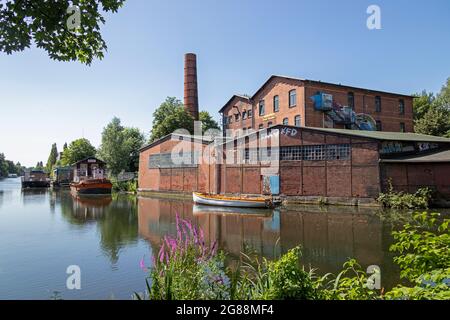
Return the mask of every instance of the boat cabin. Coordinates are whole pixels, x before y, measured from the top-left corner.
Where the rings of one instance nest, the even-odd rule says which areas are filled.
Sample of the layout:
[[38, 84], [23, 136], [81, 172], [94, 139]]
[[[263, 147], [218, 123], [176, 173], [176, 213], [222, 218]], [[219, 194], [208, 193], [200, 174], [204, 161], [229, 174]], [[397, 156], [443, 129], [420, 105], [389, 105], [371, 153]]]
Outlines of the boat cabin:
[[72, 164], [73, 170], [73, 182], [79, 182], [84, 181], [92, 179], [107, 179], [106, 168], [106, 163], [103, 161], [94, 157], [89, 157]]
[[56, 187], [69, 186], [70, 182], [74, 181], [73, 180], [73, 172], [72, 167], [56, 167], [53, 171], [53, 176], [52, 183], [54, 187]]
[[50, 182], [47, 175], [44, 171], [40, 170], [26, 170], [23, 177], [21, 182], [22, 184], [22, 188], [46, 188], [50, 186]]

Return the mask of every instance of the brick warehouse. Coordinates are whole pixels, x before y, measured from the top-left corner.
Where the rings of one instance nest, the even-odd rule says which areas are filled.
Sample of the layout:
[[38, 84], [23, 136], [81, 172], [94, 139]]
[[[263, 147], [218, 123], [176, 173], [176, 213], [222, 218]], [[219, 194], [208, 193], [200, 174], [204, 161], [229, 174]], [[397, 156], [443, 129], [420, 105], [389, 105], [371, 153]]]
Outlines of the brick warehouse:
[[[267, 130], [263, 130], [239, 137], [224, 145], [224, 152], [207, 151], [217, 149], [210, 141], [174, 135], [170, 135], [146, 147], [141, 150], [139, 184], [141, 191], [156, 191], [189, 193], [196, 191], [211, 193], [244, 194], [267, 194], [276, 195], [294, 202], [317, 202], [318, 198], [328, 203], [349, 204], [371, 204], [378, 195], [387, 188], [390, 180], [395, 189], [413, 192], [423, 185], [434, 189], [439, 199], [450, 199], [450, 139], [409, 133], [374, 132], [339, 129], [311, 128], [277, 125]], [[195, 148], [210, 157], [223, 157], [222, 161], [215, 159], [206, 163], [189, 163], [195, 156], [189, 156], [189, 160], [181, 164], [174, 164], [169, 158], [175, 144], [192, 154], [196, 153]], [[262, 139], [266, 139], [270, 136], [278, 143], [276, 148], [269, 144], [266, 153], [270, 153], [271, 159], [279, 162], [276, 168], [269, 166], [260, 147]]]
[[[184, 193], [189, 194], [193, 191], [228, 194], [264, 194], [275, 195], [292, 202], [324, 202], [342, 204], [372, 204], [377, 196], [388, 187], [390, 181], [395, 189], [412, 192], [425, 185], [435, 190], [438, 199], [450, 199], [450, 139], [411, 133], [413, 128], [411, 96], [286, 77], [272, 76], [252, 97], [234, 96], [221, 108], [224, 129], [235, 129], [218, 143], [207, 138], [171, 134], [141, 149], [139, 171], [139, 189], [141, 193], [154, 192]], [[185, 106], [194, 117], [198, 114], [198, 103], [196, 61], [195, 55], [187, 54], [185, 62]], [[170, 156], [174, 148], [185, 150], [186, 162], [174, 163]], [[208, 161], [193, 161], [193, 159], [205, 159], [204, 153]]]

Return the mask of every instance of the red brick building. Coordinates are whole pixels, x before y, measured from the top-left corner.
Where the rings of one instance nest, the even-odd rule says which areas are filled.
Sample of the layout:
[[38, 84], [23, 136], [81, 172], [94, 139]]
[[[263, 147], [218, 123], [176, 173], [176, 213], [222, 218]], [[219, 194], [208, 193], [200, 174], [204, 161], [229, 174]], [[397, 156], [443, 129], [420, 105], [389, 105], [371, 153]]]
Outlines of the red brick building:
[[348, 107], [357, 114], [366, 114], [375, 120], [378, 131], [401, 132], [413, 132], [413, 115], [412, 111], [413, 97], [407, 95], [385, 92], [304, 79], [300, 79], [278, 76], [273, 76], [251, 97], [234, 95], [221, 109], [224, 129], [241, 129], [245, 131], [251, 128], [255, 130], [269, 127], [278, 124], [308, 127], [331, 128], [352, 128], [351, 123], [330, 117], [327, 112], [318, 109], [311, 98], [319, 93], [325, 94], [331, 99], [330, 103], [335, 107]]
[[[139, 183], [140, 191], [154, 191], [190, 193], [196, 191], [211, 193], [244, 194], [267, 194], [276, 195], [293, 202], [318, 202], [345, 204], [372, 204], [379, 194], [386, 189], [390, 180], [395, 189], [413, 192], [420, 187], [429, 187], [435, 190], [439, 199], [450, 199], [450, 139], [411, 133], [400, 133], [286, 126], [276, 125], [267, 130], [254, 132], [215, 146], [209, 141], [191, 138], [180, 140], [179, 136], [170, 135], [146, 147], [141, 150]], [[203, 154], [203, 162], [177, 165], [167, 159], [175, 146], [188, 154], [197, 152]], [[188, 156], [192, 161], [196, 156]]]
[[[277, 76], [272, 76], [252, 97], [235, 95], [220, 110], [223, 121], [224, 137], [218, 142], [199, 137], [171, 134], [141, 149], [139, 171], [139, 191], [144, 192], [172, 192], [189, 194], [195, 191], [210, 193], [245, 194], [267, 194], [298, 202], [322, 202], [348, 204], [370, 204], [391, 183], [395, 189], [413, 192], [420, 187], [429, 187], [435, 190], [439, 199], [450, 199], [450, 139], [423, 135], [413, 133], [413, 97], [405, 95], [309, 80]], [[194, 53], [185, 56], [185, 107], [196, 120], [198, 114], [197, 63]], [[234, 129], [229, 136], [227, 129]]]

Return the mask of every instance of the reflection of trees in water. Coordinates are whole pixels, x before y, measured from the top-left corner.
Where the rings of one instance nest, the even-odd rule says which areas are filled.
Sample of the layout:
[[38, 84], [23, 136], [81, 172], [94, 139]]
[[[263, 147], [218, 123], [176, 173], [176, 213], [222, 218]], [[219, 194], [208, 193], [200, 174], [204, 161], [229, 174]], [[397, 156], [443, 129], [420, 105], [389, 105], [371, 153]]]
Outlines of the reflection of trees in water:
[[61, 194], [61, 211], [63, 218], [73, 226], [82, 229], [89, 225], [96, 224], [100, 234], [100, 244], [103, 251], [110, 259], [112, 263], [116, 263], [119, 257], [119, 252], [123, 247], [137, 242], [138, 234], [137, 203], [135, 198], [118, 196], [108, 197], [74, 197], [69, 193]]
[[101, 235], [101, 242], [102, 248], [110, 258], [112, 263], [116, 263], [119, 257], [119, 250], [126, 245], [128, 245], [136, 243], [138, 239], [138, 224], [136, 200], [124, 199], [119, 199], [112, 202], [108, 209], [97, 225]]

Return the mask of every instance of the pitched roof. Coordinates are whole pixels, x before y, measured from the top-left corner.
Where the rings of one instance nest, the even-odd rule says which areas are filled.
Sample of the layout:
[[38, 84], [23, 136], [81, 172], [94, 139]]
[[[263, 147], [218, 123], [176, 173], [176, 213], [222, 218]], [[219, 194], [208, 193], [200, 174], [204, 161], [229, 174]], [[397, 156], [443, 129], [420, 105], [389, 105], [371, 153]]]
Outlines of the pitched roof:
[[414, 96], [403, 94], [397, 93], [378, 90], [369, 89], [365, 88], [339, 84], [314, 80], [278, 75], [272, 75], [258, 90], [251, 98], [253, 100], [273, 79], [277, 79], [295, 81], [302, 83], [307, 82], [307, 83], [327, 85], [336, 86], [353, 90], [362, 90], [364, 91], [384, 94], [389, 94], [406, 97], [411, 98]]
[[384, 159], [381, 160], [381, 162], [386, 163], [416, 163], [439, 162], [450, 162], [450, 150], [446, 150], [442, 151], [436, 152], [430, 154], [422, 155], [409, 156], [396, 158]]
[[365, 138], [368, 138], [380, 140], [401, 141], [412, 141], [423, 142], [450, 143], [450, 138], [441, 137], [428, 135], [413, 133], [390, 132], [376, 131], [368, 131], [356, 130], [342, 129], [326, 128], [304, 127], [307, 129], [326, 132], [348, 135]]
[[249, 102], [251, 102], [251, 101], [250, 97], [243, 95], [233, 95], [228, 101], [219, 111], [219, 113], [222, 113], [225, 108], [231, 103], [233, 99], [237, 98], [241, 99], [246, 100]]
[[179, 137], [191, 139], [191, 141], [195, 142], [199, 142], [203, 144], [208, 144], [213, 141], [206, 136], [197, 136], [181, 134], [173, 133], [171, 133], [146, 145], [140, 149], [139, 148], [139, 152], [142, 152], [173, 138], [179, 138]]
[[78, 161], [71, 165], [73, 166], [82, 162], [84, 162], [90, 159], [94, 159], [99, 162], [105, 164], [106, 164], [105, 162], [93, 156], [90, 156]]

